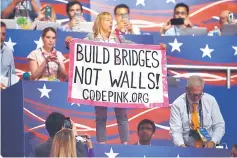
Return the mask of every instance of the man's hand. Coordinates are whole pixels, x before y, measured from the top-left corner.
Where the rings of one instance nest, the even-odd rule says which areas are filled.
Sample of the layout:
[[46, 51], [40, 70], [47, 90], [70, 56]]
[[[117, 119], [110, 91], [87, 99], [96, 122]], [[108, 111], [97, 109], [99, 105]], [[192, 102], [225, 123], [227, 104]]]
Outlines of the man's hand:
[[83, 134], [83, 136], [86, 136], [86, 141], [88, 148], [88, 149], [92, 149], [93, 147], [93, 146], [90, 135], [86, 133], [87, 134]]
[[133, 32], [133, 25], [129, 22], [125, 22], [124, 25], [125, 23], [125, 27], [128, 32], [132, 34]]
[[189, 19], [186, 19], [184, 22], [184, 26], [187, 27], [188, 27], [192, 28], [193, 26], [193, 25]]
[[166, 44], [162, 43], [160, 43], [160, 45], [163, 51], [164, 50], [166, 49]]
[[48, 6], [46, 5], [45, 5], [41, 7], [39, 13], [38, 11], [38, 15], [37, 18], [34, 20], [44, 21], [45, 19], [45, 8]]
[[74, 18], [71, 20], [70, 21], [68, 24], [71, 29], [76, 25], [80, 23], [80, 21], [76, 18]]
[[13, 0], [12, 4], [13, 3], [14, 5], [18, 5], [16, 4], [26, 1], [24, 0]]
[[117, 23], [117, 27], [116, 28], [121, 32], [125, 32], [126, 30], [126, 28], [125, 21], [122, 20]]
[[70, 36], [67, 36], [65, 40], [65, 43], [66, 47], [69, 47], [70, 42], [74, 39]]
[[215, 147], [215, 143], [212, 141], [210, 141], [206, 143], [205, 148], [214, 148]]
[[181, 144], [180, 147], [186, 147], [185, 144]]
[[0, 87], [1, 90], [6, 89], [6, 86], [2, 83], [1, 82]]
[[161, 35], [162, 34], [165, 34], [166, 31], [172, 27], [171, 22], [169, 20], [160, 30]]
[[80, 16], [79, 18], [77, 17], [78, 18], [73, 17], [69, 22], [68, 24], [71, 29], [73, 28], [71, 27], [75, 27], [73, 26], [80, 24], [80, 22], [84, 22], [86, 20], [82, 19], [84, 18]]

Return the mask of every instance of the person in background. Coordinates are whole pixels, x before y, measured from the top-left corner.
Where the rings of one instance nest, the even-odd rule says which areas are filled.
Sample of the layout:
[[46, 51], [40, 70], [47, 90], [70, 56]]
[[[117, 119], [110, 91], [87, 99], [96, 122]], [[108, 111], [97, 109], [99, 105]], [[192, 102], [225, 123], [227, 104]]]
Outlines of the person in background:
[[[63, 129], [65, 129], [65, 127], [64, 123], [66, 119], [66, 118], [63, 114], [56, 112], [52, 112], [47, 118], [45, 122], [45, 126], [47, 131], [49, 134], [50, 138], [45, 142], [44, 143], [37, 146], [36, 145], [35, 152], [35, 156], [38, 157], [50, 157], [51, 152], [51, 148], [54, 151], [56, 147], [54, 144], [54, 150], [52, 147], [53, 142], [56, 134], [57, 133]], [[88, 155], [85, 147], [81, 141], [77, 141], [75, 142], [76, 152], [76, 156], [79, 157], [87, 157]], [[70, 134], [71, 136], [74, 135], [74, 140], [70, 139], [71, 141], [71, 145], [74, 144], [75, 136], [77, 136], [77, 131], [75, 126], [73, 122], [71, 120], [72, 126], [72, 130], [69, 131], [67, 130]], [[75, 149], [72, 145], [70, 148], [71, 149]], [[66, 146], [62, 146], [66, 148], [68, 147]], [[58, 151], [53, 152], [54, 153]], [[72, 131], [72, 134], [71, 132]], [[75, 156], [75, 153], [74, 154]]]
[[[39, 21], [43, 21], [56, 22], [56, 15], [55, 11], [52, 6], [51, 6], [47, 4], [41, 7], [39, 13], [38, 11], [38, 15], [34, 20], [34, 21], [31, 26], [31, 29], [34, 29], [32, 30], [36, 29], [37, 23]], [[51, 17], [47, 17], [46, 19], [45, 12], [46, 7], [51, 7], [52, 9], [52, 15]]]
[[[228, 10], [223, 10], [225, 11], [222, 11], [219, 17], [219, 20], [220, 28], [218, 28], [219, 36], [221, 36], [221, 30], [223, 27], [223, 25], [228, 24], [237, 24], [237, 23], [234, 18], [233, 16], [233, 21], [229, 21], [228, 16], [232, 13]], [[215, 31], [218, 31], [214, 29], [216, 28], [213, 29], [213, 30], [208, 33], [208, 36], [213, 36]]]
[[74, 31], [74, 27], [76, 30], [77, 25], [80, 25], [80, 22], [84, 22], [86, 21], [83, 17], [83, 10], [82, 6], [80, 2], [76, 0], [71, 0], [73, 1], [68, 2], [66, 6], [66, 11], [68, 16], [70, 20], [70, 21], [63, 24], [62, 25], [60, 28], [62, 31]]
[[231, 152], [231, 157], [237, 157], [237, 144], [233, 145]]
[[[8, 77], [10, 72], [11, 73], [16, 74], [15, 73], [15, 67], [13, 54], [12, 50], [8, 48], [6, 44], [4, 43], [6, 36], [6, 25], [5, 23], [1, 21], [1, 51], [0, 55], [1, 59], [1, 77], [4, 76], [4, 77]], [[0, 89], [4, 89], [9, 85], [7, 85], [3, 83], [2, 82], [2, 78], [1, 81]], [[11, 72], [10, 71], [11, 69]]]
[[42, 35], [43, 47], [40, 48], [31, 52], [27, 57], [29, 61], [29, 65], [33, 80], [37, 80], [56, 81], [61, 81], [58, 79], [63, 79], [64, 81], [67, 77], [67, 74], [64, 63], [65, 58], [62, 54], [62, 53], [58, 51], [54, 48], [56, 41], [56, 31], [53, 27], [48, 27], [43, 30]]
[[114, 27], [115, 27], [114, 31], [116, 32], [114, 33], [121, 34], [135, 34], [139, 35], [140, 33], [140, 29], [137, 27], [136, 27], [130, 23], [130, 11], [129, 7], [125, 4], [121, 4], [117, 5], [114, 9], [114, 12], [116, 23]]
[[75, 136], [72, 130], [70, 129], [65, 128], [57, 132], [54, 137], [52, 145], [50, 157], [77, 157], [76, 148], [76, 143]]
[[1, 18], [4, 19], [13, 19], [15, 18], [16, 8], [25, 9], [27, 9], [30, 18], [32, 22], [33, 21], [40, 9], [40, 0], [1, 0]]
[[143, 119], [145, 120], [140, 121], [137, 127], [137, 132], [139, 139], [139, 141], [134, 145], [151, 145], [151, 140], [155, 133], [156, 128], [154, 122], [148, 119]]
[[193, 25], [189, 19], [189, 6], [183, 3], [178, 3], [175, 7], [174, 9], [173, 18], [177, 19], [179, 18], [183, 18], [184, 20], [184, 24], [182, 25], [171, 25], [171, 21], [168, 21], [166, 25], [163, 26], [160, 30], [160, 34], [166, 36], [179, 36], [180, 34], [180, 29], [183, 28], [187, 27], [192, 28], [193, 26]]
[[[194, 75], [189, 77], [187, 81], [186, 92], [177, 98], [173, 103], [171, 107], [171, 112], [169, 124], [170, 124], [170, 133], [173, 139], [174, 145], [182, 147], [192, 147], [203, 148], [201, 147], [210, 148], [215, 148], [216, 144], [219, 144], [225, 132], [225, 123], [216, 100], [214, 97], [207, 93], [203, 93], [204, 85], [204, 80], [200, 76]], [[197, 131], [201, 129], [205, 129], [211, 139], [204, 143], [200, 138]]]

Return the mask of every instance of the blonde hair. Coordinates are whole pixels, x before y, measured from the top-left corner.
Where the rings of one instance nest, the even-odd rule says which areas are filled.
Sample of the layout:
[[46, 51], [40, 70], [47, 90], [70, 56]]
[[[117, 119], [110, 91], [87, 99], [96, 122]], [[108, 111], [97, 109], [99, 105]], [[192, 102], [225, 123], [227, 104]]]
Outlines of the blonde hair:
[[103, 12], [99, 14], [98, 14], [94, 22], [93, 28], [93, 32], [95, 36], [95, 37], [101, 33], [102, 25], [101, 27], [101, 22], [105, 17], [106, 16], [111, 16], [112, 18], [112, 15], [108, 12]]
[[56, 133], [53, 140], [51, 152], [50, 156], [53, 157], [77, 157], [76, 148], [76, 142], [75, 137], [72, 130], [67, 128], [61, 130]]

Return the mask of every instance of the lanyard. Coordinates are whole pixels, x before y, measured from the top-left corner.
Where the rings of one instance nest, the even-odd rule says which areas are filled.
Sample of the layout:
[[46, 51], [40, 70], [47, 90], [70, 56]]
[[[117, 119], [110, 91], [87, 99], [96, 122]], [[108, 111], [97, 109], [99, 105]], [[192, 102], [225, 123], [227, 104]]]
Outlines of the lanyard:
[[115, 32], [115, 33], [120, 43], [122, 43], [122, 41], [119, 35], [120, 35], [120, 32], [116, 27]]
[[4, 42], [1, 47], [1, 65], [3, 61], [3, 55], [4, 51], [3, 46], [4, 48]]
[[[201, 99], [200, 99], [198, 107], [199, 107], [199, 111], [200, 123], [201, 128], [203, 128], [203, 115], [202, 104]], [[190, 110], [188, 101], [187, 97], [187, 93], [186, 95], [186, 103], [188, 118], [188, 120], [190, 120], [189, 115]]]
[[[46, 65], [49, 76], [52, 76], [50, 74], [49, 65], [47, 61], [46, 61], [47, 65]], [[44, 51], [43, 53], [41, 47], [40, 50], [45, 60], [46, 60], [46, 56], [45, 58]]]

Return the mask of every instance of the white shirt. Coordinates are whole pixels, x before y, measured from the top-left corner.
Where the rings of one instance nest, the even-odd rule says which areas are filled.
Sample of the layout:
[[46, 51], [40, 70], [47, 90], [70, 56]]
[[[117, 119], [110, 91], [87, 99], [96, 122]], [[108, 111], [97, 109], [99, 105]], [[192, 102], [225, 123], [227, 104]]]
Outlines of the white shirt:
[[[170, 124], [170, 133], [173, 139], [174, 144], [178, 146], [182, 145], [180, 144], [184, 144], [187, 146], [194, 146], [195, 142], [195, 140], [191, 137], [189, 137], [190, 125], [190, 121], [191, 117], [188, 118], [186, 102], [186, 93], [184, 93], [174, 101], [171, 107]], [[205, 128], [208, 132], [211, 137], [213, 142], [216, 144], [220, 143], [221, 139], [223, 136], [225, 132], [225, 123], [224, 121], [218, 105], [214, 97], [206, 93], [205, 92], [201, 99], [203, 115], [203, 128]]]

